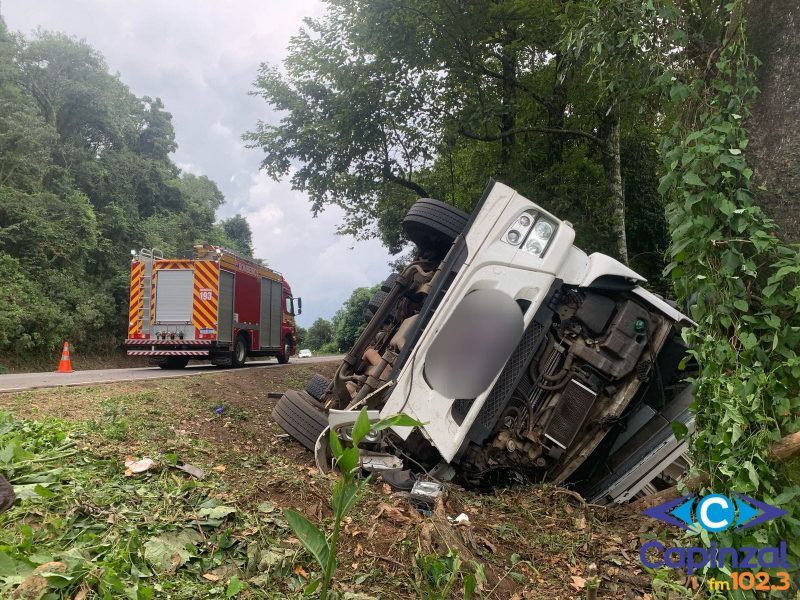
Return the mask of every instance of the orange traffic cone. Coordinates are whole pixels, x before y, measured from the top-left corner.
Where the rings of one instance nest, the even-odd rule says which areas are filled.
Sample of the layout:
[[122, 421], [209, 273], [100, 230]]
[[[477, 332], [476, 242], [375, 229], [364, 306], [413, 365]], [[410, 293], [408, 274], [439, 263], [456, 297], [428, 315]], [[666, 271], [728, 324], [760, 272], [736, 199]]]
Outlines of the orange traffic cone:
[[65, 342], [63, 347], [61, 359], [56, 372], [61, 373], [72, 373], [73, 371], [71, 364], [68, 342]]

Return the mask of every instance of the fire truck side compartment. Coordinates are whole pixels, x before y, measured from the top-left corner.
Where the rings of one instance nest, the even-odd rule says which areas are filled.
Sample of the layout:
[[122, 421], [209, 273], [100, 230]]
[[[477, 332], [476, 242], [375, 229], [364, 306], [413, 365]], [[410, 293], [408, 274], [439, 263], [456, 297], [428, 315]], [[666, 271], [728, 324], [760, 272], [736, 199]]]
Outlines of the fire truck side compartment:
[[219, 342], [232, 342], [232, 336], [234, 296], [234, 273], [221, 269], [219, 283], [219, 318], [217, 332], [217, 338]]

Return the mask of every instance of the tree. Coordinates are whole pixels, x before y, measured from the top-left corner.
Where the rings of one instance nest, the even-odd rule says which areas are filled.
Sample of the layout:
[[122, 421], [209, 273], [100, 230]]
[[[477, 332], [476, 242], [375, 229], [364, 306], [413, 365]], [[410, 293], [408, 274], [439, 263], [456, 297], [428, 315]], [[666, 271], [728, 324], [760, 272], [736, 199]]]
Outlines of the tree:
[[233, 250], [243, 254], [248, 257], [252, 257], [254, 252], [252, 242], [252, 233], [246, 219], [239, 214], [237, 214], [232, 217], [221, 221], [219, 225], [221, 229], [228, 246]]
[[800, 70], [796, 58], [800, 53], [800, 37], [795, 26], [800, 20], [800, 4], [787, 0], [770, 0], [755, 2], [750, 0], [746, 7], [748, 41], [750, 50], [762, 63], [757, 72], [757, 83], [760, 93], [755, 102], [748, 125], [752, 133], [748, 152], [749, 162], [753, 167], [756, 184], [766, 186], [759, 194], [759, 203], [780, 228], [779, 236], [788, 242], [800, 242], [800, 132], [797, 125], [800, 120]]
[[[292, 185], [309, 193], [315, 214], [328, 205], [339, 205], [347, 213], [341, 231], [363, 236], [379, 235], [392, 251], [399, 251], [403, 242], [398, 224], [416, 197], [432, 195], [470, 211], [489, 177], [497, 177], [579, 226], [601, 222], [615, 226], [614, 235], [605, 235], [612, 248], [594, 248], [597, 236], [588, 236], [588, 248], [615, 251], [626, 259], [621, 144], [633, 122], [651, 121], [627, 109], [636, 102], [632, 90], [627, 96], [603, 94], [601, 82], [590, 80], [581, 51], [570, 61], [563, 56], [562, 30], [579, 25], [559, 1], [532, 3], [507, 0], [453, 4], [450, 0], [358, 1], [329, 0], [326, 17], [306, 21], [306, 26], [291, 42], [283, 73], [273, 66], [263, 65], [254, 91], [284, 115], [278, 125], [262, 123], [246, 139], [264, 151], [263, 168], [276, 179], [292, 172]], [[569, 187], [586, 172], [585, 162], [601, 166], [587, 171], [596, 175], [597, 194]], [[588, 199], [589, 212], [573, 200], [579, 195]], [[613, 211], [608, 211], [608, 201], [613, 197]], [[614, 101], [600, 106], [608, 96]], [[634, 81], [626, 89], [636, 90]]]
[[308, 333], [307, 329], [303, 327], [298, 325], [296, 328], [296, 332], [297, 348], [304, 348], [306, 344], [307, 337], [307, 333]]
[[331, 322], [321, 317], [316, 319], [312, 325], [308, 328], [305, 341], [307, 347], [313, 350], [319, 350], [322, 346], [331, 342], [334, 338], [334, 328]]
[[159, 99], [136, 98], [118, 76], [109, 74], [102, 56], [87, 44], [61, 34], [40, 31], [29, 38], [9, 33], [0, 17], [0, 273], [3, 284], [0, 294], [5, 313], [0, 318], [0, 352], [49, 353], [66, 339], [81, 346], [84, 351], [111, 350], [127, 330], [130, 249], [157, 246], [172, 256], [188, 253], [195, 242], [222, 239], [229, 245], [251, 251], [251, 236], [245, 220], [235, 220], [227, 226], [215, 223], [216, 211], [225, 199], [209, 178], [181, 175], [169, 155], [176, 147], [171, 117]]
[[334, 316], [333, 323], [335, 330], [335, 340], [339, 349], [346, 349], [352, 347], [364, 329], [370, 315], [367, 310], [371, 297], [380, 289], [380, 284], [371, 288], [361, 287], [354, 290], [344, 305]]

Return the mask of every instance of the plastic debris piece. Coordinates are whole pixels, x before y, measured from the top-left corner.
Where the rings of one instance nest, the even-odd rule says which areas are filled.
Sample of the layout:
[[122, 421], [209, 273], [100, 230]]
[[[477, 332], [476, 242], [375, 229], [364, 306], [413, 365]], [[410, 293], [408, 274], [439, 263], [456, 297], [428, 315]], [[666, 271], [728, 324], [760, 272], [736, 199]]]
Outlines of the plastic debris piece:
[[180, 464], [174, 465], [176, 469], [180, 470], [197, 479], [200, 480], [204, 479], [205, 475], [204, 471], [198, 467], [195, 466], [188, 463], [184, 463]]
[[460, 525], [464, 525], [466, 526], [470, 524], [469, 516], [464, 513], [462, 513], [454, 518], [448, 516], [448, 521], [453, 524]]
[[155, 467], [158, 464], [153, 460], [146, 457], [136, 461], [133, 457], [126, 457], [125, 465], [126, 469], [125, 475], [128, 476], [145, 472]]

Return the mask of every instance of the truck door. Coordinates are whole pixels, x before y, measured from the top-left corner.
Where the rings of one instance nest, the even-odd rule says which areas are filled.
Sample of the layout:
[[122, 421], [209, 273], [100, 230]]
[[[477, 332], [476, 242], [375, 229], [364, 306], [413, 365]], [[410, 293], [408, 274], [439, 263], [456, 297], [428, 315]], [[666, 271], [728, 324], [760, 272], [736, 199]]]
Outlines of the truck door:
[[219, 318], [217, 328], [217, 339], [221, 342], [232, 342], [232, 337], [234, 298], [234, 273], [221, 269], [219, 283]]
[[281, 311], [282, 301], [281, 297], [282, 293], [282, 287], [280, 282], [271, 280], [266, 278], [262, 278], [260, 288], [260, 344], [261, 348], [273, 348], [282, 346], [280, 335], [280, 328], [282, 315]]

